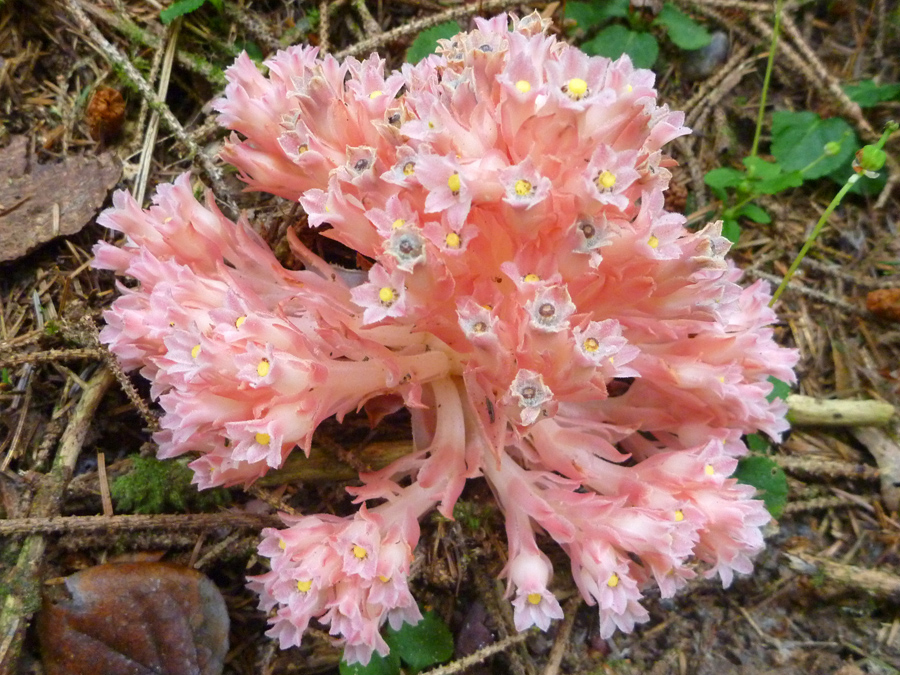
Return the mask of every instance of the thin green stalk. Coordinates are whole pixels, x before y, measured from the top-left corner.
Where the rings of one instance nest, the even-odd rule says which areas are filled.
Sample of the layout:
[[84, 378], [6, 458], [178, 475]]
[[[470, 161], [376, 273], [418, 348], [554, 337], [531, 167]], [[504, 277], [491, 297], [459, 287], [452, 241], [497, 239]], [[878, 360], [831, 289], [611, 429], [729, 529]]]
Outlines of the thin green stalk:
[[767, 96], [774, 64], [774, 60], [780, 31], [782, 6], [783, 6], [783, 0], [776, 0], [775, 15], [772, 39], [769, 52], [766, 71], [765, 73], [756, 128], [750, 156], [756, 158], [764, 120]]

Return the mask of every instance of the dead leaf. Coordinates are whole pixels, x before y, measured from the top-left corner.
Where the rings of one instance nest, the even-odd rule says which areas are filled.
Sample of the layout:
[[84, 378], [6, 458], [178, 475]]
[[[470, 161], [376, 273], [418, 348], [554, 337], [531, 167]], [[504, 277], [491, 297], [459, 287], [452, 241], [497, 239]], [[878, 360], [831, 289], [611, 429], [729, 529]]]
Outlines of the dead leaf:
[[124, 121], [126, 105], [123, 97], [119, 91], [109, 87], [100, 87], [94, 91], [86, 110], [85, 117], [88, 124], [91, 137], [95, 140], [108, 143], [118, 134]]
[[867, 296], [867, 308], [873, 313], [883, 319], [893, 321], [900, 321], [900, 288], [891, 288], [887, 289], [879, 289], [869, 292]]
[[57, 237], [77, 233], [94, 217], [121, 176], [122, 170], [118, 157], [111, 153], [104, 153], [98, 156], [70, 156], [60, 163], [42, 165], [28, 155], [28, 138], [15, 135], [7, 147], [0, 149], [0, 262], [17, 259], [40, 245]]
[[38, 621], [38, 631], [46, 675], [87, 675], [99, 673], [106, 675], [179, 675], [183, 674], [216, 675], [221, 674], [228, 647], [229, 618], [221, 593], [207, 577], [189, 568], [166, 563], [127, 563], [96, 566], [65, 578], [65, 586], [71, 597], [54, 602], [46, 597]]

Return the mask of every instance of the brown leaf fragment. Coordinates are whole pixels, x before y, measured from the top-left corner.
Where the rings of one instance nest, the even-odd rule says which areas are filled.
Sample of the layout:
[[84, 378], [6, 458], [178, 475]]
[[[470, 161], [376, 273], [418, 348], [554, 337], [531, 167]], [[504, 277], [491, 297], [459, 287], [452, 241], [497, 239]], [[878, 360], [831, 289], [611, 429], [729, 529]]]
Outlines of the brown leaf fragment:
[[94, 140], [107, 143], [114, 139], [121, 129], [125, 116], [125, 102], [120, 92], [110, 87], [100, 87], [95, 90], [85, 111], [85, 118], [89, 128], [90, 135]]
[[0, 262], [17, 259], [40, 245], [58, 237], [77, 233], [93, 218], [121, 176], [121, 162], [113, 153], [106, 153], [96, 156], [70, 156], [60, 163], [42, 165], [28, 155], [28, 139], [22, 136], [15, 136], [7, 147], [0, 149]]
[[900, 288], [891, 288], [889, 289], [880, 289], [872, 291], [868, 293], [866, 302], [868, 310], [883, 319], [900, 322]]
[[46, 596], [37, 621], [45, 675], [142, 675], [146, 674], [187, 675], [217, 675], [221, 673], [228, 647], [229, 618], [221, 593], [207, 577], [189, 568], [166, 563], [128, 563], [99, 565], [66, 577], [65, 587], [71, 597], [54, 601]]

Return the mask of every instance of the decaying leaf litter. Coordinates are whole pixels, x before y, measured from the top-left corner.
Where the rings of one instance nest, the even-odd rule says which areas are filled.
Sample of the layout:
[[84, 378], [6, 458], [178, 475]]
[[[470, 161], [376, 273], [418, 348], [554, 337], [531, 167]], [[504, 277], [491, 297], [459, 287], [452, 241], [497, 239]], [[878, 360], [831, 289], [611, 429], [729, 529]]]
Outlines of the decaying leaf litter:
[[[900, 668], [896, 598], [897, 521], [891, 507], [897, 431], [888, 427], [798, 427], [773, 457], [790, 475], [790, 501], [754, 574], [726, 592], [711, 582], [651, 609], [652, 621], [631, 635], [598, 641], [593, 611], [585, 607], [548, 634], [515, 637], [495, 576], [502, 564], [503, 533], [477, 486], [466, 495], [471, 515], [456, 522], [429, 520], [417, 556], [415, 594], [449, 620], [459, 646], [484, 646], [470, 634], [484, 635], [494, 655], [481, 672], [843, 672], [891, 672]], [[0, 364], [4, 371], [0, 418], [4, 606], [0, 618], [0, 664], [26, 667], [40, 656], [28, 627], [46, 582], [101, 562], [150, 551], [208, 573], [224, 592], [233, 624], [226, 672], [316, 672], [335, 667], [340, 654], [323, 633], [300, 649], [280, 654], [262, 634], [265, 625], [242, 578], [254, 570], [257, 530], [273, 518], [245, 513], [202, 514], [186, 511], [160, 516], [118, 514], [105, 488], [129, 469], [129, 454], [152, 454], [146, 431], [156, 423], [141, 383], [121, 375], [98, 345], [94, 325], [114, 294], [110, 278], [88, 269], [89, 249], [101, 233], [86, 217], [83, 232], [57, 241], [1, 267]], [[324, 3], [322, 7], [224, 4], [224, 15], [210, 7], [164, 27], [152, 5], [81, 3], [71, 0], [24, 12], [16, 1], [0, 7], [0, 99], [5, 147], [20, 135], [29, 138], [38, 163], [53, 165], [112, 152], [123, 161], [126, 184], [155, 185], [190, 167], [214, 187], [225, 208], [250, 209], [277, 250], [286, 256], [282, 232], [300, 217], [288, 204], [247, 193], [213, 161], [221, 137], [206, 102], [221, 88], [220, 69], [231, 61], [237, 45], [252, 43], [263, 52], [308, 39], [335, 53], [363, 55], [376, 48], [396, 66], [419, 30], [449, 18], [465, 20], [479, 5], [366, 7], [363, 3]], [[880, 197], [845, 201], [780, 304], [781, 340], [801, 348], [800, 393], [820, 399], [875, 399], [898, 405], [898, 331], [865, 307], [868, 292], [896, 288], [898, 201], [892, 180]], [[886, 119], [897, 114], [896, 102], [861, 110], [839, 85], [873, 77], [896, 83], [897, 20], [884, 2], [831, 10], [787, 7], [770, 103], [775, 110], [805, 110], [846, 119], [864, 142], [872, 142]], [[682, 8], [733, 39], [728, 60], [708, 78], [692, 85], [683, 80], [676, 51], [658, 72], [662, 100], [685, 112], [695, 133], [675, 148], [680, 167], [671, 197], [686, 196], [694, 209], [712, 198], [703, 184], [703, 174], [747, 155], [771, 27], [771, 6], [751, 3], [684, 3]], [[762, 202], [773, 218], [771, 225], [746, 224], [735, 253], [749, 276], [778, 281], [837, 187], [822, 180]], [[325, 478], [372, 465], [404, 446], [404, 420], [390, 420], [372, 432], [361, 418], [343, 426], [329, 425], [318, 435]], [[229, 492], [234, 507], [259, 498], [280, 508], [346, 510], [343, 485], [322, 479]], [[88, 113], [90, 94], [100, 86], [118, 87], [126, 98], [126, 125], [115, 139], [92, 140]], [[527, 9], [505, 2], [484, 2], [483, 14]], [[568, 580], [558, 577], [559, 596], [578, 606]], [[0, 229], [9, 221], [19, 204], [0, 204]], [[331, 246], [309, 233], [301, 235], [316, 251]], [[163, 82], [165, 105], [150, 104]], [[558, 20], [561, 6], [537, 6]], [[308, 21], [310, 9], [319, 10], [315, 31]]]

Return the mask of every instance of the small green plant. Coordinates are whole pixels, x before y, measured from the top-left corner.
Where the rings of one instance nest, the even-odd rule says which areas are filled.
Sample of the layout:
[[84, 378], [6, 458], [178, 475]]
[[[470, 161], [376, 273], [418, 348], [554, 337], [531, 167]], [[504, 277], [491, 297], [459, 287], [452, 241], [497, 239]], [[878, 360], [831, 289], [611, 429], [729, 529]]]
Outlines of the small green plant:
[[406, 52], [406, 61], [415, 64], [430, 54], [434, 53], [439, 39], [450, 39], [459, 33], [461, 29], [459, 25], [456, 21], [448, 21], [428, 28], [419, 33]]
[[636, 67], [649, 68], [656, 62], [659, 52], [658, 34], [665, 34], [674, 45], [683, 50], [696, 50], [708, 45], [712, 39], [709, 32], [670, 2], [664, 4], [661, 11], [654, 17], [632, 8], [629, 0], [607, 0], [600, 2], [569, 2], [566, 6], [566, 18], [574, 20], [577, 30], [589, 35], [596, 31], [596, 35], [581, 44], [581, 49], [589, 54], [615, 58], [627, 53]]
[[217, 508], [228, 503], [230, 497], [227, 491], [219, 488], [198, 492], [191, 483], [193, 473], [182, 460], [161, 461], [151, 457], [133, 456], [132, 460], [133, 466], [130, 472], [113, 480], [110, 486], [110, 492], [118, 510], [141, 514], [162, 513], [172, 511], [203, 511]]
[[381, 657], [376, 651], [367, 665], [363, 666], [358, 663], [349, 665], [342, 659], [339, 668], [341, 675], [398, 675], [401, 671], [401, 662], [406, 666], [405, 670], [413, 675], [427, 668], [447, 661], [453, 656], [453, 641], [451, 632], [445, 622], [433, 612], [425, 612], [421, 621], [417, 625], [404, 624], [396, 631], [388, 626], [382, 634], [390, 649], [388, 657]]
[[[774, 518], [778, 518], [783, 512], [787, 502], [788, 488], [786, 476], [783, 471], [768, 455], [770, 448], [770, 442], [761, 434], [748, 434], [745, 440], [750, 451], [749, 455], [741, 459], [733, 476], [740, 482], [756, 488], [767, 509]], [[790, 385], [771, 376], [769, 380], [774, 386], [768, 397], [770, 403], [777, 398], [786, 399], [790, 391]]]
[[894, 101], [900, 101], [900, 83], [880, 84], [876, 84], [872, 79], [860, 81], [856, 84], [844, 85], [843, 89], [848, 96], [861, 107], [866, 108], [874, 107], [882, 103]]
[[163, 24], [168, 24], [180, 17], [193, 12], [197, 10], [208, 2], [214, 6], [217, 10], [222, 11], [223, 7], [223, 0], [177, 0], [160, 12], [160, 18]]

